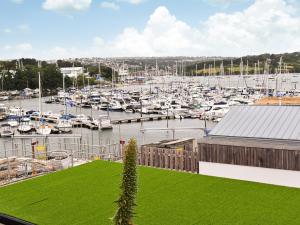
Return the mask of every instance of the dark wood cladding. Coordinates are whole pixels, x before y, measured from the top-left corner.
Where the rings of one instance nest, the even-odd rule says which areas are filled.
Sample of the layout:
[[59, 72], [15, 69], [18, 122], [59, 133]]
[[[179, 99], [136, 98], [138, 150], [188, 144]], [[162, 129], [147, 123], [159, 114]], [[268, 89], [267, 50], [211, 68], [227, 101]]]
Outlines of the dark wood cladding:
[[142, 165], [161, 168], [193, 172], [194, 173], [198, 173], [199, 161], [218, 163], [247, 166], [279, 169], [300, 171], [300, 147], [295, 147], [292, 143], [283, 145], [275, 143], [263, 143], [258, 140], [254, 141], [239, 140], [238, 142], [230, 142], [226, 139], [218, 140], [208, 140], [202, 139], [198, 145], [198, 151], [189, 151], [184, 149], [180, 150], [172, 148], [165, 148], [154, 146], [142, 146], [139, 152], [139, 164]]
[[175, 170], [186, 171], [194, 173], [198, 173], [199, 165], [199, 153], [190, 151], [182, 150], [170, 149], [154, 147], [142, 146], [139, 153], [138, 162], [141, 165], [168, 169]]
[[273, 148], [255, 147], [239, 146], [231, 145], [227, 145], [208, 143], [199, 143], [200, 162], [201, 161], [219, 163], [239, 165], [259, 167], [280, 169], [300, 171], [300, 151], [296, 150], [280, 149]]

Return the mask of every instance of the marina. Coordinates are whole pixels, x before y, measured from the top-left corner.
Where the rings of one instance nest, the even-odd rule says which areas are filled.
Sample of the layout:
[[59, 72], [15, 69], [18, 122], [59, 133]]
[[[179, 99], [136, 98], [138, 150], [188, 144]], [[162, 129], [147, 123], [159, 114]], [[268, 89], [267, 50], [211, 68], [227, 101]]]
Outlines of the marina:
[[[90, 131], [85, 131], [86, 127], [92, 131], [100, 130], [105, 138], [111, 133], [119, 132], [118, 137], [122, 137], [122, 131], [131, 126], [135, 127], [134, 136], [140, 136], [141, 130], [145, 124], [163, 124], [161, 128], [169, 128], [174, 124], [180, 123], [179, 128], [189, 121], [199, 121], [200, 127], [209, 129], [226, 115], [232, 105], [251, 105], [265, 97], [272, 96], [299, 96], [296, 85], [300, 79], [297, 73], [293, 75], [282, 74], [276, 76], [276, 80], [294, 79], [292, 83], [278, 82], [274, 83], [271, 78], [275, 75], [244, 76], [181, 77], [175, 76], [158, 77], [144, 84], [134, 85], [127, 85], [111, 88], [100, 88], [96, 86], [88, 86], [82, 89], [71, 88], [60, 92], [54, 96], [3, 101], [0, 108], [3, 124], [9, 124], [10, 134], [25, 133], [33, 133], [62, 134], [79, 133], [84, 135]], [[3, 126], [2, 130], [8, 130], [8, 126]], [[39, 123], [44, 126], [39, 130]], [[264, 88], [264, 82], [269, 82]], [[259, 78], [262, 83], [256, 82]], [[200, 138], [203, 134], [196, 136]]]
[[189, 0], [185, 1], [137, 0], [1, 0], [0, 6], [0, 225], [193, 225], [299, 225], [300, 185], [300, 16], [300, 4], [295, 0]]

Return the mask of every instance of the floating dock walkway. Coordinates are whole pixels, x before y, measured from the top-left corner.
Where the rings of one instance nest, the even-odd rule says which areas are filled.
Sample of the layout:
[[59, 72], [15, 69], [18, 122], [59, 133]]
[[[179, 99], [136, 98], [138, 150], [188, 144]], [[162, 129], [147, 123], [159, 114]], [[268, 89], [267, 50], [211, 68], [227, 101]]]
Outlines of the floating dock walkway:
[[[122, 124], [135, 123], [142, 122], [151, 121], [168, 120], [175, 119], [175, 116], [173, 115], [151, 115], [147, 116], [143, 115], [142, 117], [137, 117], [125, 118], [115, 119], [111, 120], [111, 123], [114, 124]], [[95, 130], [99, 128], [95, 125], [91, 123], [87, 123], [75, 122], [71, 126], [75, 128], [82, 127]], [[43, 117], [43, 120], [49, 123], [53, 123], [55, 124], [57, 123], [57, 119], [47, 117]], [[33, 116], [32, 115], [31, 120], [40, 121], [40, 117], [38, 116]]]
[[137, 117], [131, 118], [124, 118], [111, 120], [111, 123], [114, 124], [122, 124], [138, 122], [151, 121], [166, 120], [171, 119], [175, 119], [175, 116], [173, 115], [152, 115], [150, 116]]

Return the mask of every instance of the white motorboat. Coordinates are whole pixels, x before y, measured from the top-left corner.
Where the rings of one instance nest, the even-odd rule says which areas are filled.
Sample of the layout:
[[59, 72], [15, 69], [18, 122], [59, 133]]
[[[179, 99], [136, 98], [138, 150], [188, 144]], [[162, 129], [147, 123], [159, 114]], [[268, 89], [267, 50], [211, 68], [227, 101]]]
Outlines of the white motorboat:
[[61, 130], [65, 132], [70, 132], [72, 127], [72, 125], [71, 121], [64, 119], [59, 119], [56, 127], [60, 130]]
[[110, 117], [106, 115], [100, 115], [98, 119], [99, 120], [95, 120], [93, 121], [95, 125], [97, 125], [99, 129], [103, 130], [108, 129], [113, 129], [113, 128]]
[[17, 127], [19, 124], [17, 120], [8, 120], [8, 122], [7, 122], [10, 126], [11, 127]]
[[1, 129], [0, 133], [1, 137], [10, 137], [15, 134], [14, 133], [12, 130], [10, 125], [6, 123], [7, 124], [3, 124], [1, 125]]
[[7, 108], [4, 104], [0, 104], [0, 121], [3, 120], [5, 120], [7, 117]]
[[15, 116], [9, 116], [8, 118], [8, 122], [7, 123], [12, 127], [17, 127], [19, 124], [19, 122], [18, 122], [20, 118], [21, 117]]
[[20, 122], [20, 124], [17, 129], [20, 133], [27, 133], [31, 132], [34, 128], [34, 127], [31, 123], [30, 119], [26, 117], [24, 118], [22, 118]]
[[120, 102], [116, 101], [112, 101], [109, 105], [109, 109], [112, 111], [123, 111], [122, 104], [121, 106]]
[[36, 129], [36, 133], [39, 134], [44, 135], [48, 135], [50, 134], [53, 127], [47, 124], [40, 124], [38, 128]]

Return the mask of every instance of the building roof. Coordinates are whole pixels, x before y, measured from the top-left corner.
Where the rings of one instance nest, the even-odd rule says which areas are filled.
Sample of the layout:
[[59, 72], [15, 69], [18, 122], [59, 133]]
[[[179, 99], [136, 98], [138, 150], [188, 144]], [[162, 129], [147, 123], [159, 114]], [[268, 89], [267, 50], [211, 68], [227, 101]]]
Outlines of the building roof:
[[83, 67], [63, 67], [59, 69], [62, 71], [79, 71], [83, 70]]
[[229, 111], [225, 117], [218, 123], [208, 135], [215, 136], [235, 137], [256, 138], [270, 139], [293, 140], [300, 140], [300, 106], [286, 106], [254, 105], [247, 106], [233, 106]]

